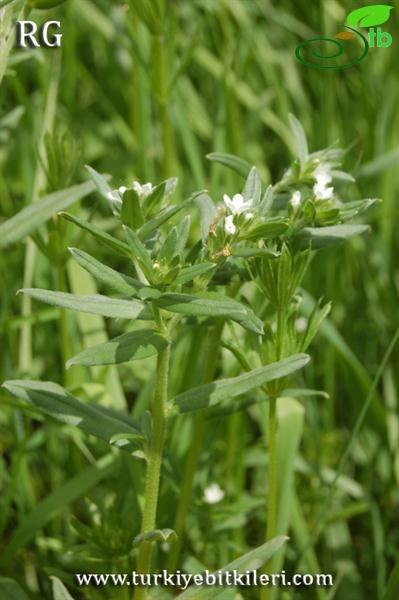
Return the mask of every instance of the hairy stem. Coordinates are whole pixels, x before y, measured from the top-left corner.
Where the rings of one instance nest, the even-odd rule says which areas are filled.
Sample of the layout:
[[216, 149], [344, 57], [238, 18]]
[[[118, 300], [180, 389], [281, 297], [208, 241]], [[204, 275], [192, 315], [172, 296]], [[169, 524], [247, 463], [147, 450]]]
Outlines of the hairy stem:
[[[150, 446], [147, 456], [148, 462], [145, 486], [144, 508], [143, 513], [141, 532], [142, 533], [156, 529], [156, 517], [159, 493], [161, 467], [164, 444], [166, 424], [166, 416], [165, 411], [167, 399], [167, 392], [170, 354], [170, 347], [169, 345], [158, 354], [156, 377], [156, 385], [152, 408], [152, 419], [153, 425]], [[151, 568], [151, 560], [152, 546], [151, 542], [144, 542], [140, 545], [137, 562], [137, 571], [140, 573], [149, 573]], [[135, 594], [135, 600], [143, 600], [146, 596], [146, 587], [138, 587]]]

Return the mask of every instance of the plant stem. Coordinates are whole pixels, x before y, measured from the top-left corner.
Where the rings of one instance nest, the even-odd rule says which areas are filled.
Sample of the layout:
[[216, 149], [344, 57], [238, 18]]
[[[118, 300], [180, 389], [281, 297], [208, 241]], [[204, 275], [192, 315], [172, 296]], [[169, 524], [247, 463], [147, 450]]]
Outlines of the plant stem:
[[[179, 558], [184, 536], [184, 529], [190, 505], [195, 474], [201, 450], [206, 428], [206, 410], [201, 410], [195, 415], [193, 425], [193, 437], [185, 464], [184, 473], [180, 491], [179, 502], [175, 519], [174, 528], [177, 534], [177, 540], [172, 547], [168, 562], [168, 568], [172, 573], [177, 567], [177, 562]], [[216, 367], [216, 358], [223, 326], [223, 322], [213, 328], [209, 335], [208, 343], [206, 349], [206, 360], [203, 379], [205, 384], [213, 380]]]
[[275, 536], [276, 532], [277, 500], [277, 471], [276, 460], [277, 456], [276, 452], [277, 424], [276, 410], [277, 398], [272, 396], [269, 401], [269, 414], [268, 431], [269, 453], [268, 486], [268, 505], [267, 526], [266, 537], [268, 541]]
[[[145, 494], [141, 533], [156, 529], [156, 516], [159, 492], [161, 467], [164, 444], [166, 425], [166, 416], [165, 411], [167, 399], [167, 392], [169, 368], [170, 350], [169, 345], [158, 354], [156, 376], [157, 377], [152, 409], [152, 419], [153, 425], [150, 446], [147, 457], [148, 463], [145, 486]], [[152, 542], [143, 542], [140, 546], [137, 562], [137, 572], [146, 574], [150, 572], [151, 564]], [[138, 587], [135, 594], [135, 600], [143, 600], [146, 596], [146, 587]]]

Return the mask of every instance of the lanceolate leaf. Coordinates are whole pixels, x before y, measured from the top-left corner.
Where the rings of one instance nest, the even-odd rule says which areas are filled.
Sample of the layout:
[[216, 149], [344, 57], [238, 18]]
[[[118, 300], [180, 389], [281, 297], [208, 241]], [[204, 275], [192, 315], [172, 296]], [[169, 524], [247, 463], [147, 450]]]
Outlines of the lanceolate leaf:
[[132, 426], [128, 425], [124, 419], [113, 416], [97, 409], [93, 404], [87, 404], [77, 399], [59, 385], [49, 382], [45, 382], [25, 380], [13, 380], [4, 382], [3, 387], [16, 397], [34, 406], [42, 412], [65, 424], [74, 426], [109, 443], [114, 435], [126, 434], [130, 439], [125, 439], [119, 444], [113, 444], [131, 452], [140, 447], [143, 439], [142, 434]]
[[206, 158], [212, 161], [217, 162], [231, 169], [239, 174], [243, 177], [247, 177], [251, 169], [251, 166], [248, 162], [233, 155], [225, 153], [215, 153], [206, 154]]
[[256, 167], [252, 167], [248, 176], [246, 180], [245, 185], [243, 191], [243, 197], [248, 201], [252, 201], [253, 205], [257, 206], [260, 202], [261, 194], [261, 181]]
[[340, 225], [330, 226], [318, 228], [305, 228], [300, 232], [299, 236], [302, 242], [303, 247], [306, 247], [310, 242], [313, 249], [320, 248], [338, 243], [355, 236], [366, 232], [370, 229], [368, 225], [353, 225], [344, 224]]
[[69, 360], [67, 363], [67, 368], [75, 364], [89, 366], [115, 364], [146, 358], [156, 354], [167, 346], [168, 342], [162, 335], [150, 329], [144, 329], [137, 331], [123, 334], [109, 341], [92, 347], [85, 350]]
[[210, 197], [206, 194], [202, 194], [196, 198], [195, 203], [200, 213], [201, 235], [202, 242], [205, 243], [208, 237], [210, 232], [210, 228], [216, 216], [217, 210], [215, 205]]
[[184, 284], [191, 281], [195, 278], [200, 276], [206, 273], [210, 273], [211, 271], [216, 269], [216, 265], [213, 263], [203, 263], [191, 266], [183, 268], [178, 275], [175, 280], [175, 284]]
[[9, 219], [4, 222], [0, 225], [0, 248], [4, 248], [21, 240], [42, 225], [51, 217], [91, 193], [96, 188], [92, 182], [86, 182], [51, 194], [38, 201], [31, 204]]
[[263, 334], [263, 326], [261, 321], [253, 312], [250, 308], [234, 300], [215, 292], [203, 292], [191, 295], [175, 293], [167, 293], [163, 294], [155, 301], [158, 306], [172, 312], [183, 314], [196, 316], [219, 317], [229, 318], [239, 323], [244, 327], [259, 334]]
[[59, 215], [68, 220], [89, 233], [98, 240], [113, 250], [124, 256], [131, 258], [131, 251], [129, 245], [103, 231], [94, 225], [75, 216], [70, 214], [61, 212]]
[[[279, 536], [272, 539], [258, 548], [252, 550], [236, 559], [221, 569], [222, 572], [230, 572], [235, 571], [239, 573], [244, 573], [247, 571], [257, 570], [263, 566], [266, 562], [270, 560], [288, 539], [286, 536]], [[224, 588], [204, 586], [202, 587], [192, 586], [177, 597], [181, 600], [209, 600], [209, 598], [217, 600], [220, 594], [223, 593]]]
[[194, 388], [176, 396], [172, 401], [177, 411], [181, 413], [190, 412], [213, 406], [241, 395], [261, 386], [270, 381], [282, 378], [304, 367], [309, 362], [310, 358], [307, 354], [298, 354], [288, 358], [248, 372], [236, 377], [220, 380]]
[[86, 296], [32, 288], [19, 290], [38, 300], [52, 305], [83, 312], [100, 315], [105, 317], [129, 319], [152, 319], [151, 311], [147, 308], [143, 302], [133, 299], [129, 300], [113, 299], [99, 294]]
[[289, 114], [289, 119], [290, 127], [294, 137], [294, 141], [296, 154], [302, 164], [307, 159], [308, 155], [308, 147], [306, 135], [302, 125], [299, 121], [293, 114]]
[[121, 294], [128, 296], [135, 296], [138, 290], [145, 286], [140, 281], [118, 272], [111, 268], [103, 264], [93, 257], [85, 252], [74, 248], [68, 248], [73, 257], [81, 266], [98, 280]]

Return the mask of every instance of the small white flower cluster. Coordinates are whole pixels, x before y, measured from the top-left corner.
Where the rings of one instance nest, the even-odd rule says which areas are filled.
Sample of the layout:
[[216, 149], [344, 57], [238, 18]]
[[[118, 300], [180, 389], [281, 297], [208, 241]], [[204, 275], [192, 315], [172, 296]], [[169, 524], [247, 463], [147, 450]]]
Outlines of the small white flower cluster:
[[328, 165], [324, 164], [319, 164], [314, 172], [314, 176], [316, 181], [313, 187], [313, 191], [318, 200], [327, 200], [332, 198], [334, 193], [334, 188], [331, 186], [327, 187], [332, 181], [332, 176]]
[[224, 193], [223, 200], [226, 207], [231, 213], [225, 217], [225, 223], [224, 227], [226, 235], [232, 235], [236, 232], [237, 228], [234, 222], [234, 217], [245, 213], [245, 220], [249, 220], [253, 218], [253, 213], [248, 211], [254, 206], [252, 200], [245, 200], [242, 194], [236, 193], [232, 198]]
[[[141, 184], [137, 181], [133, 181], [131, 188], [135, 191], [140, 198], [144, 199], [150, 195], [154, 188], [152, 184], [150, 183]], [[107, 197], [111, 202], [121, 203], [121, 196], [129, 189], [125, 186], [121, 186], [118, 188], [108, 192]]]
[[224, 498], [225, 494], [224, 490], [216, 483], [213, 483], [205, 488], [203, 498], [206, 504], [215, 504], [220, 502]]
[[302, 198], [301, 197], [301, 192], [297, 190], [292, 195], [290, 201], [290, 203], [295, 213], [297, 211], [301, 203]]

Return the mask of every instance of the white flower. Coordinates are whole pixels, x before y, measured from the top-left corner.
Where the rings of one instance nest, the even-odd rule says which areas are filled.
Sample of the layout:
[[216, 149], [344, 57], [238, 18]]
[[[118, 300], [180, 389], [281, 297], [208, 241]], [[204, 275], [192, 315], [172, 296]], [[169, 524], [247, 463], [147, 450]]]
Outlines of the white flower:
[[295, 321], [295, 328], [298, 333], [300, 333], [304, 332], [307, 328], [308, 324], [308, 320], [304, 317], [298, 317]]
[[233, 221], [234, 215], [229, 215], [225, 217], [225, 223], [224, 225], [225, 233], [229, 235], [233, 235], [236, 231], [236, 227]]
[[314, 184], [313, 189], [315, 196], [320, 200], [325, 200], [330, 199], [332, 198], [334, 193], [334, 189], [332, 186], [328, 188], [321, 184], [318, 183]]
[[324, 164], [319, 164], [314, 172], [314, 176], [316, 181], [313, 187], [313, 191], [316, 197], [320, 200], [324, 200], [331, 199], [333, 196], [334, 190], [333, 186], [327, 187], [328, 184], [332, 182], [332, 176], [328, 165]]
[[317, 183], [325, 187], [328, 184], [332, 182], [332, 176], [328, 165], [324, 163], [320, 163], [317, 167], [314, 172], [314, 176], [316, 180]]
[[132, 185], [132, 188], [141, 198], [145, 199], [152, 192], [154, 188], [152, 184], [149, 182], [141, 185], [138, 181], [134, 181]]
[[239, 215], [245, 212], [252, 207], [252, 200], [246, 201], [241, 193], [237, 193], [231, 198], [225, 193], [223, 197], [223, 200], [227, 208], [231, 211], [232, 215]]
[[215, 504], [221, 501], [225, 497], [225, 493], [220, 487], [217, 483], [213, 483], [205, 488], [203, 497], [204, 501], [208, 504]]
[[254, 214], [250, 212], [246, 212], [248, 213], [245, 213], [245, 221], [249, 221], [249, 220], [253, 219], [254, 215]]
[[295, 212], [298, 209], [301, 203], [301, 192], [297, 190], [291, 195], [290, 203]]
[[121, 201], [121, 196], [126, 192], [128, 188], [124, 186], [122, 186], [117, 189], [111, 191], [107, 193], [107, 198], [112, 201], [115, 202], [120, 203]]

